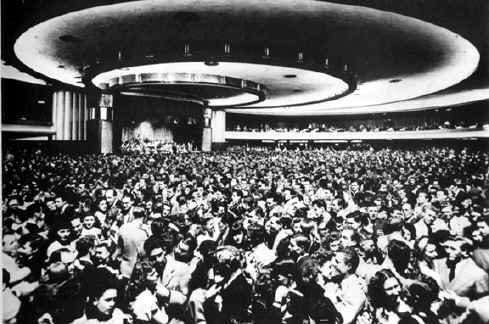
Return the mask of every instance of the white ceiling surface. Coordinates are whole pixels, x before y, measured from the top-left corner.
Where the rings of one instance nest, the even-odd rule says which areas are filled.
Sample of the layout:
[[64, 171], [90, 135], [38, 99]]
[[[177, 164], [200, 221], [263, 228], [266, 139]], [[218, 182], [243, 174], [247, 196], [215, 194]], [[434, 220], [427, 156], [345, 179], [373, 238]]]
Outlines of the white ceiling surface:
[[34, 77], [26, 73], [22, 72], [21, 72], [16, 68], [12, 66], [8, 65], [7, 66], [3, 60], [2, 60], [0, 65], [1, 71], [0, 76], [1, 74], [1, 78], [14, 80], [35, 84], [46, 85], [47, 83], [43, 80]]
[[[265, 101], [231, 111], [261, 114], [312, 115], [370, 112], [405, 109], [400, 107], [417, 107], [424, 104], [440, 105], [447, 100], [468, 99], [472, 101], [489, 98], [486, 89], [473, 90], [459, 94], [449, 94], [446, 98], [429, 98], [403, 104], [399, 102], [438, 92], [458, 83], [470, 76], [476, 70], [479, 60], [479, 53], [472, 44], [460, 36], [444, 28], [412, 18], [392, 13], [383, 12], [369, 8], [343, 5], [307, 0], [286, 1], [282, 0], [212, 0], [203, 2], [194, 0], [148, 0], [129, 2], [92, 8], [54, 18], [33, 27], [20, 36], [13, 49], [20, 60], [35, 71], [66, 83], [81, 86], [77, 68], [66, 63], [69, 58], [78, 54], [74, 51], [69, 52], [71, 44], [64, 44], [58, 40], [60, 35], [85, 32], [92, 37], [108, 37], [89, 34], [91, 29], [107, 23], [122, 15], [144, 15], [154, 10], [173, 11], [231, 12], [251, 16], [310, 15], [314, 16], [334, 12], [344, 19], [360, 19], [400, 30], [414, 39], [439, 48], [442, 53], [439, 64], [428, 70], [414, 71], [409, 74], [397, 74], [393, 69], [390, 77], [361, 83], [353, 93], [335, 100], [321, 103], [290, 107], [284, 107], [304, 102], [317, 101], [338, 91], [343, 86], [332, 77], [319, 75], [313, 72], [301, 72], [296, 80], [299, 84], [294, 84], [294, 80], [278, 76], [290, 73], [284, 68], [234, 63], [221, 63], [216, 67], [199, 65], [198, 69], [205, 69], [206, 73], [237, 77], [261, 83], [270, 89], [275, 89]], [[188, 72], [186, 64], [199, 64], [197, 63], [176, 63], [165, 66], [177, 72]], [[66, 46], [66, 57], [59, 57], [59, 46]], [[294, 89], [307, 90], [301, 93], [293, 93]], [[388, 82], [394, 78], [402, 80], [395, 83]], [[271, 106], [285, 106], [282, 108], [267, 108]]]

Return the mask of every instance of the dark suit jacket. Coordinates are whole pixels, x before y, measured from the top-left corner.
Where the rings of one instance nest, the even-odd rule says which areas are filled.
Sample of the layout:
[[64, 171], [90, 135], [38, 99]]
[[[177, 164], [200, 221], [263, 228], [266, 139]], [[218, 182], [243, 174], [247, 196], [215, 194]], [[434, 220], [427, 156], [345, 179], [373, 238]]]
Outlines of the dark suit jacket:
[[214, 298], [208, 299], [204, 304], [205, 316], [208, 323], [236, 323], [249, 321], [248, 308], [251, 302], [252, 288], [244, 276], [240, 274], [225, 288], [221, 291], [220, 295], [222, 298], [222, 308], [220, 312]]

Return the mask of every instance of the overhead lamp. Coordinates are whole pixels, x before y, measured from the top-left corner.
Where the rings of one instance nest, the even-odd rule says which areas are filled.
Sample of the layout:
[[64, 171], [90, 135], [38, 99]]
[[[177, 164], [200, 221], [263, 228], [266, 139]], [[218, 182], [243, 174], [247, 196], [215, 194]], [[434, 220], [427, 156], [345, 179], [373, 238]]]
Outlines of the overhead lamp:
[[268, 58], [266, 59], [270, 58], [270, 49], [269, 47], [265, 47], [264, 51], [264, 55], [263, 58]]
[[226, 43], [224, 47], [224, 53], [226, 54], [230, 54], [230, 49], [231, 51], [230, 44], [228, 43]]
[[119, 50], [117, 56], [119, 61], [123, 60], [122, 59], [122, 52], [120, 51]]
[[327, 58], [325, 58], [324, 65], [327, 69], [329, 66], [329, 59]]

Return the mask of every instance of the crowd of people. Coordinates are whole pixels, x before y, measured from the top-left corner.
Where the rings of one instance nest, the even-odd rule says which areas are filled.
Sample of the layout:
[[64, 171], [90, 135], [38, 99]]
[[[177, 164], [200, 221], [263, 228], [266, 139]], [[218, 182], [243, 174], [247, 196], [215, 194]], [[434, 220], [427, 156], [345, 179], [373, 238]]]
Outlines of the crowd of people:
[[483, 124], [479, 122], [475, 123], [468, 123], [461, 121], [454, 122], [446, 121], [435, 121], [420, 123], [408, 124], [403, 126], [401, 125], [394, 125], [390, 119], [388, 120], [373, 120], [358, 124], [359, 125], [349, 125], [349, 126], [320, 123], [310, 123], [306, 125], [299, 126], [295, 123], [285, 126], [281, 122], [282, 126], [273, 125], [266, 123], [261, 123], [258, 125], [245, 125], [239, 124], [233, 125], [227, 130], [234, 131], [265, 132], [271, 131], [276, 132], [362, 132], [396, 131], [417, 131], [443, 129], [478, 129], [489, 126], [487, 124]]
[[153, 139], [142, 138], [138, 137], [135, 137], [125, 141], [121, 144], [120, 151], [123, 153], [145, 154], [168, 153], [183, 153], [190, 152], [195, 150], [194, 144], [190, 142], [184, 143], [179, 144], [172, 141]]
[[3, 323], [119, 323], [414, 323], [489, 323], [489, 222], [488, 181], [489, 153], [481, 151], [433, 146], [415, 150], [359, 148], [274, 151], [265, 149], [204, 153], [198, 152], [151, 154], [66, 155], [16, 149], [4, 150], [2, 191], [3, 195]]

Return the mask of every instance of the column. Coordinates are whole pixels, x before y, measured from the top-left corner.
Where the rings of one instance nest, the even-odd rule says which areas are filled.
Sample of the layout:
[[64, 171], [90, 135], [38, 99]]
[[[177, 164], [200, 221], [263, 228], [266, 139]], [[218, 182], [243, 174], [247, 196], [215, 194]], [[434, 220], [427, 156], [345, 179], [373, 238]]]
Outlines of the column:
[[[57, 112], [57, 93], [58, 92], [54, 91], [52, 97], [52, 116], [51, 120], [52, 122], [52, 126], [56, 132], [56, 127], [57, 118], [56, 120]], [[55, 132], [54, 136], [51, 136], [50, 139], [56, 139], [56, 134]]]
[[225, 111], [221, 110], [213, 110], [212, 113], [211, 125], [212, 135], [212, 150], [223, 150], [225, 147], [225, 141], [226, 115]]
[[84, 115], [83, 122], [83, 139], [86, 140], [87, 140], [87, 123], [89, 119], [89, 111], [87, 102], [88, 98], [88, 95], [85, 94], [83, 97], [83, 111]]
[[72, 95], [72, 136], [71, 134], [72, 140], [81, 140], [78, 136], [78, 132], [79, 128], [78, 129], [79, 123], [79, 106], [78, 108], [79, 93], [73, 92]]
[[63, 124], [64, 128], [63, 135], [63, 140], [71, 140], [72, 122], [72, 95], [70, 91], [65, 91], [64, 94], [64, 120]]
[[77, 127], [78, 127], [77, 139], [80, 140], [84, 140], [83, 135], [83, 127], [84, 119], [83, 121], [84, 116], [83, 109], [83, 96], [85, 96], [81, 93], [79, 93], [77, 94], [78, 98], [77, 104], [78, 110], [78, 123]]
[[203, 152], [207, 152], [211, 151], [212, 145], [212, 132], [211, 125], [212, 111], [209, 107], [204, 107], [203, 112], [204, 125], [202, 133], [202, 143], [201, 148]]
[[63, 140], [64, 138], [64, 91], [57, 91], [56, 94], [56, 111], [57, 109], [56, 116], [56, 122], [55, 126], [56, 132], [56, 140]]
[[96, 102], [99, 104], [94, 104], [94, 107], [89, 107], [89, 116], [90, 118], [87, 122], [86, 136], [94, 153], [113, 153], [113, 135], [112, 112], [112, 105], [113, 99], [111, 94], [101, 94], [93, 93], [92, 96], [97, 96], [99, 100], [94, 100], [90, 102]]

